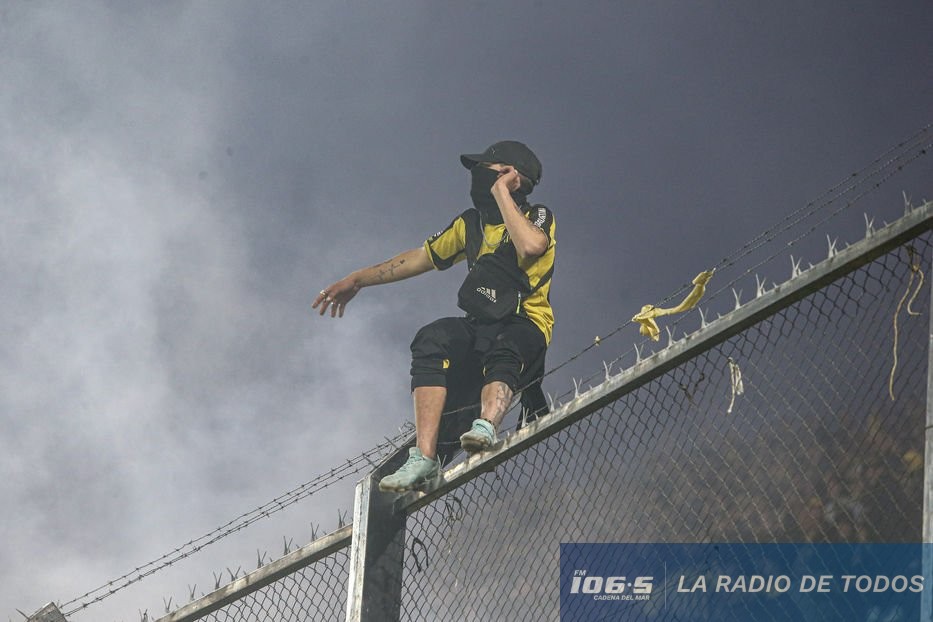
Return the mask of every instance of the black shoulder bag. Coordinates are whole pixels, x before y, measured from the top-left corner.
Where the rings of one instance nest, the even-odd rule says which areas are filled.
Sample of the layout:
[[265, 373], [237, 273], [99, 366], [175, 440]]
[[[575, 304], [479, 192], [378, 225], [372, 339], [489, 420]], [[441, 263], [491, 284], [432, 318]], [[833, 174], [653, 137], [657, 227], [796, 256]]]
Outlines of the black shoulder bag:
[[531, 287], [527, 276], [518, 266], [515, 254], [500, 252], [506, 244], [511, 245], [511, 241], [505, 242], [494, 252], [478, 257], [483, 237], [483, 226], [477, 210], [470, 210], [464, 214], [466, 229], [466, 250], [469, 272], [458, 292], [458, 306], [470, 316], [484, 323], [491, 323], [500, 321], [511, 315], [521, 314], [523, 301], [549, 281], [553, 272], [553, 268], [543, 275], [534, 288]]

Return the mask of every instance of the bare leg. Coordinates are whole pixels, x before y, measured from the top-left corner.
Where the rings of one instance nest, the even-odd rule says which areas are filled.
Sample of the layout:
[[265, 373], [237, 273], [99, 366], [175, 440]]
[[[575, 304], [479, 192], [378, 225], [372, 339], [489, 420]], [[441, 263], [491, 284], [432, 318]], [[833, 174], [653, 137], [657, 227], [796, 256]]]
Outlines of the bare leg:
[[441, 417], [447, 394], [446, 386], [423, 386], [415, 388], [413, 394], [415, 414], [417, 446], [425, 457], [436, 460], [436, 448]]
[[500, 381], [493, 381], [483, 386], [481, 394], [481, 408], [482, 406], [481, 418], [491, 422], [497, 430], [502, 421], [510, 405], [513, 394], [512, 390], [504, 383]]

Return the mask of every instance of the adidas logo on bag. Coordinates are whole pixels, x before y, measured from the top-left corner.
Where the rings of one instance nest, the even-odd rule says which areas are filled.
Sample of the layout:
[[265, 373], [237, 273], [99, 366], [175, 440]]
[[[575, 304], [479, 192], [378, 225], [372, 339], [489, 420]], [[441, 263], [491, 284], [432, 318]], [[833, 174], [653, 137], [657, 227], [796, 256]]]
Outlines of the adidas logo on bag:
[[491, 302], [496, 303], [496, 290], [484, 287], [477, 287], [476, 291], [491, 301]]

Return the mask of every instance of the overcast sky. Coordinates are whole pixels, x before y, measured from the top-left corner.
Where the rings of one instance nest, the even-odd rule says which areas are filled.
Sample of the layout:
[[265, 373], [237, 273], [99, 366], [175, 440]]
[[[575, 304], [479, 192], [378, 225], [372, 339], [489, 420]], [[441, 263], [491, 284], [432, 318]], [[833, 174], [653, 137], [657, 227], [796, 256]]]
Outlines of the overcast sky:
[[[559, 363], [690, 279], [933, 120], [933, 11], [928, 0], [897, 2], [413, 2], [62, 2], [3, 0], [0, 14], [0, 619], [17, 619], [51, 600], [67, 601], [224, 523], [393, 435], [410, 414], [408, 343], [418, 327], [439, 316], [456, 314], [455, 293], [464, 268], [360, 293], [341, 322], [318, 318], [308, 307], [319, 289], [347, 273], [418, 245], [469, 205], [469, 180], [457, 157], [505, 138], [525, 141], [543, 160], [543, 182], [531, 197], [553, 208], [559, 247], [552, 292], [557, 321], [548, 366]], [[213, 571], [255, 567], [256, 548], [280, 556], [283, 536], [307, 543], [312, 522], [332, 531], [340, 509], [353, 509], [349, 480], [72, 619], [136, 621], [139, 609], [161, 614], [163, 596], [186, 602], [188, 585], [209, 592]], [[854, 242], [863, 228], [862, 211], [890, 220], [901, 214], [901, 193], [933, 199], [933, 158], [926, 155], [864, 199], [830, 233]], [[601, 356], [613, 358], [638, 338], [631, 326]], [[545, 388], [557, 393], [571, 386], [570, 371], [550, 377]]]

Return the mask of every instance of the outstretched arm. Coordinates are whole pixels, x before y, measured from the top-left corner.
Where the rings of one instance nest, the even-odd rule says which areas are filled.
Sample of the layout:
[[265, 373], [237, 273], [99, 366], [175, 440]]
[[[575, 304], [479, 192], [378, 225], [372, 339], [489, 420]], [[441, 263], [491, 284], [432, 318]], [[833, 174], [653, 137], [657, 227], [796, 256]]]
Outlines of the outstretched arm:
[[342, 317], [347, 304], [363, 287], [400, 281], [423, 273], [433, 269], [433, 265], [423, 246], [405, 251], [382, 263], [358, 270], [323, 289], [312, 304], [313, 309], [320, 307], [319, 313], [322, 317], [330, 306], [332, 317]]

